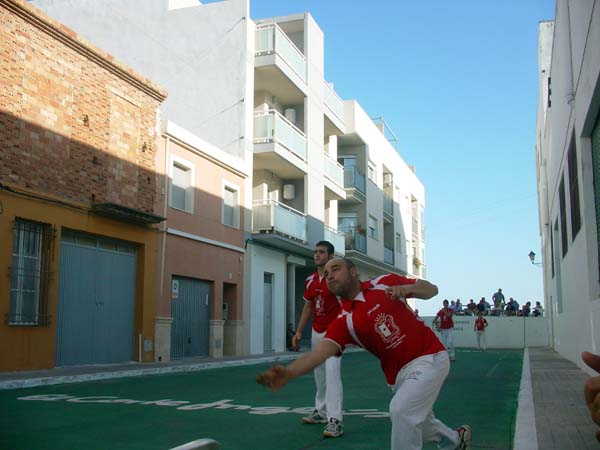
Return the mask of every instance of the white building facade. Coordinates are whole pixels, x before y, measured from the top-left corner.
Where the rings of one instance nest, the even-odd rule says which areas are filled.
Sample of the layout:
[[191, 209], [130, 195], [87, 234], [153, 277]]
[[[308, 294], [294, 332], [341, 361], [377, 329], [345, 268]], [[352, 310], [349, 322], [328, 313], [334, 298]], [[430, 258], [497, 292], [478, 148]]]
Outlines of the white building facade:
[[538, 37], [539, 93], [536, 132], [536, 159], [545, 302], [549, 318], [550, 338], [555, 349], [562, 355], [582, 367], [580, 355], [583, 350], [600, 353], [600, 290], [599, 273], [600, 175], [600, 51], [597, 44], [600, 40], [600, 1], [557, 0], [555, 21], [540, 23]]
[[32, 3], [165, 88], [169, 93], [161, 115], [240, 160], [244, 171], [251, 174], [243, 188], [245, 244], [244, 249], [243, 316], [237, 322], [244, 342], [239, 354], [256, 354], [285, 351], [287, 323], [295, 324], [301, 311], [304, 280], [313, 270], [312, 249], [322, 239], [332, 241], [338, 254], [352, 258], [365, 278], [389, 272], [425, 277], [424, 226], [425, 193], [423, 185], [384, 135], [383, 124], [378, 127], [355, 101], [343, 101], [324, 77], [324, 34], [309, 13], [251, 21], [248, 0], [231, 0], [204, 4], [189, 0], [146, 0], [142, 9], [137, 2], [118, 0], [36, 0]]

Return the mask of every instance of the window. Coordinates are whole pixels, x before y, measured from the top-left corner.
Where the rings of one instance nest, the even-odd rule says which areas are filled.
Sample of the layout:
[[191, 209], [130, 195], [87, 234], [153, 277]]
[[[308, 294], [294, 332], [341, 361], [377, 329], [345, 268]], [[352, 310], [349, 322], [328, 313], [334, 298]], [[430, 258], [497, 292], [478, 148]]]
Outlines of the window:
[[194, 187], [193, 188], [194, 172], [194, 165], [187, 161], [172, 154], [171, 159], [170, 181], [169, 204], [170, 207], [191, 213], [193, 213]]
[[54, 229], [49, 225], [20, 219], [16, 219], [14, 227], [11, 275], [9, 325], [45, 325], [49, 323], [47, 311], [49, 272], [52, 256]]
[[395, 236], [395, 251], [398, 253], [402, 253], [402, 243], [403, 241], [402, 236], [400, 233], [396, 233]]
[[239, 228], [239, 188], [231, 184], [228, 183], [223, 186], [223, 198], [222, 221], [224, 225], [236, 228]]
[[368, 177], [372, 182], [377, 183], [376, 173], [376, 169], [375, 164], [370, 161], [368, 161]]
[[564, 174], [563, 174], [559, 188], [560, 223], [561, 227], [561, 243], [562, 255], [563, 257], [567, 254], [568, 248], [567, 220], [566, 217], [566, 202], [565, 185]]
[[377, 235], [378, 221], [374, 217], [370, 216], [368, 218], [368, 236], [374, 239], [377, 239]]
[[574, 134], [573, 134], [570, 147], [568, 151], [568, 164], [569, 186], [569, 194], [570, 204], [572, 241], [575, 239], [581, 227], [580, 201], [579, 198], [578, 175], [577, 157]]
[[[550, 241], [551, 261], [551, 275], [553, 279], [555, 275], [554, 256], [554, 233], [552, 227], [550, 227]], [[558, 228], [558, 223], [556, 220], [556, 228]]]

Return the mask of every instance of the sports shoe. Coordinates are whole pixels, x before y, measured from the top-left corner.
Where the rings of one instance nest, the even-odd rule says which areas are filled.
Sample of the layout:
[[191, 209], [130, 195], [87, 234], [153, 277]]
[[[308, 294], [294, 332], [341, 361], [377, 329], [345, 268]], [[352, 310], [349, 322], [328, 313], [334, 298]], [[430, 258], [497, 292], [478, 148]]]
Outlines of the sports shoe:
[[303, 417], [302, 418], [302, 422], [305, 424], [310, 424], [327, 423], [327, 421], [326, 417], [321, 416], [317, 410], [315, 409], [310, 415]]
[[336, 438], [341, 436], [344, 434], [343, 427], [340, 421], [334, 418], [330, 418], [323, 432], [324, 437], [332, 438]]
[[456, 430], [458, 433], [460, 441], [459, 444], [456, 448], [456, 450], [471, 450], [471, 443], [472, 433], [470, 427], [467, 425], [463, 425]]

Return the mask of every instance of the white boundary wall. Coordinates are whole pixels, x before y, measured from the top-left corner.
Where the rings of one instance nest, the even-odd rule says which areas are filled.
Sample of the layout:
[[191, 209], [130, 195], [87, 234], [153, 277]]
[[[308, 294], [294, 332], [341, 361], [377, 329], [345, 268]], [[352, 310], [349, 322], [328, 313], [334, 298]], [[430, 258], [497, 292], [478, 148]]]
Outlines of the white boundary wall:
[[[546, 317], [494, 317], [486, 316], [489, 325], [486, 329], [487, 348], [513, 348], [536, 347], [546, 347], [550, 345], [548, 337], [548, 322]], [[469, 347], [476, 348], [476, 334], [474, 329], [475, 316], [454, 316], [454, 343], [456, 347]], [[431, 328], [434, 316], [421, 317], [425, 324]], [[440, 333], [436, 332], [436, 336], [440, 337]]]

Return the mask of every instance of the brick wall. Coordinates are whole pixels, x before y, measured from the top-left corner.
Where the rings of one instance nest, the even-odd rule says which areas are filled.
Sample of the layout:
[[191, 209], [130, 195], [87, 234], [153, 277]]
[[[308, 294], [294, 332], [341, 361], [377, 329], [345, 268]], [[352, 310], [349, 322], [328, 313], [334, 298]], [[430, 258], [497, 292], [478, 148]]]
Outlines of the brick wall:
[[154, 212], [153, 203], [156, 194], [155, 159], [157, 140], [156, 120], [159, 104], [167, 96], [164, 92], [127, 68], [113, 61], [111, 56], [94, 47], [63, 26], [21, 0], [0, 0], [0, 182], [80, 202], [112, 202], [148, 212]]

